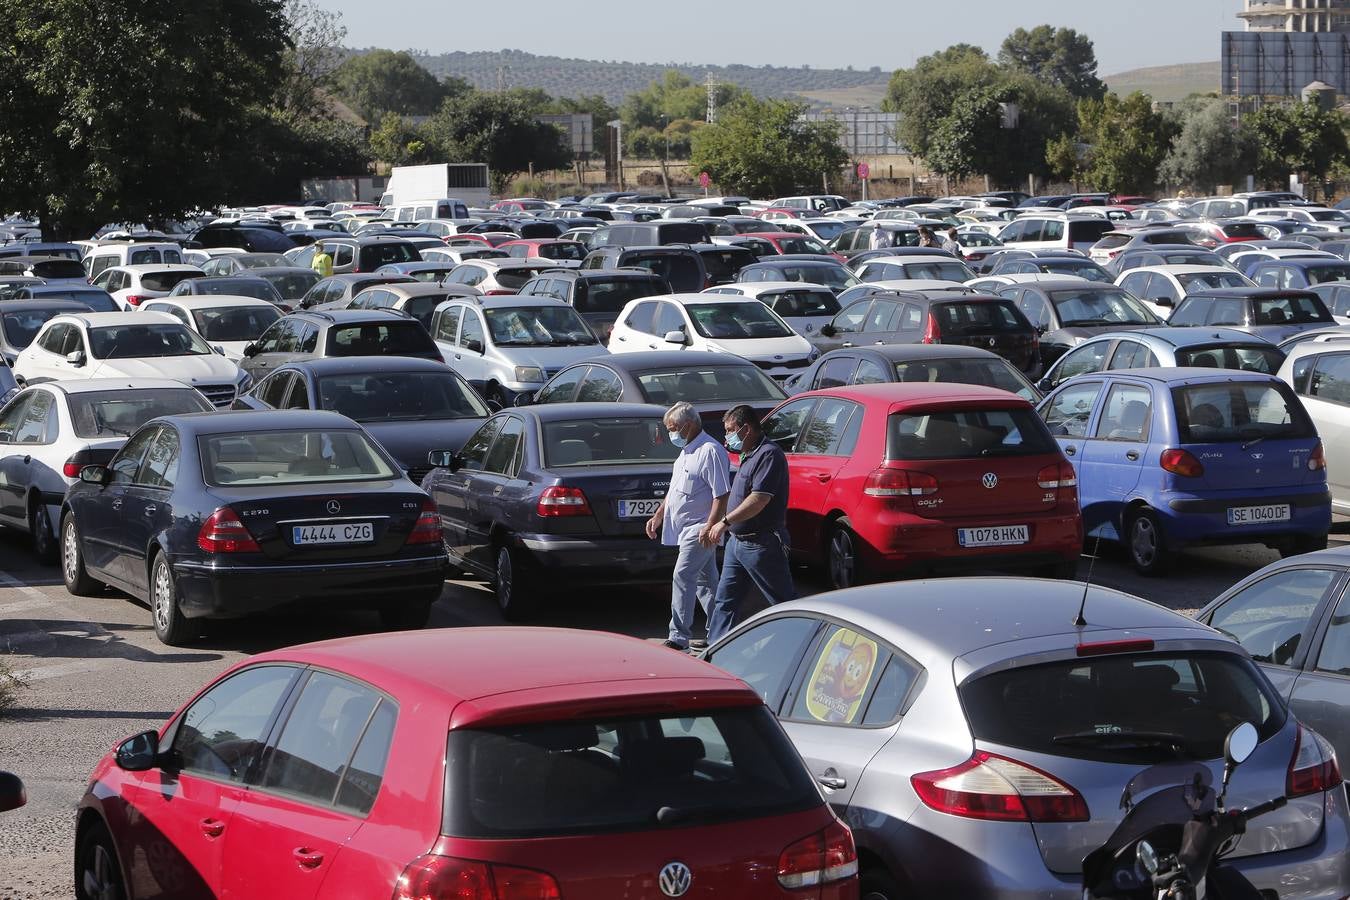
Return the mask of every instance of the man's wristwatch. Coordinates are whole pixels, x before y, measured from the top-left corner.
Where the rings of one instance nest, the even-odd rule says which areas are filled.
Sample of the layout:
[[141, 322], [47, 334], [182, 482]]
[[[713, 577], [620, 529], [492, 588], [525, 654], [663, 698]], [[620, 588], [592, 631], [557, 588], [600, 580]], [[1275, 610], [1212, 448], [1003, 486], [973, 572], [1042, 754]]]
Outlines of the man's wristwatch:
[[729, 527], [730, 523], [727, 516], [723, 516], [721, 520], [721, 524], [725, 527]]

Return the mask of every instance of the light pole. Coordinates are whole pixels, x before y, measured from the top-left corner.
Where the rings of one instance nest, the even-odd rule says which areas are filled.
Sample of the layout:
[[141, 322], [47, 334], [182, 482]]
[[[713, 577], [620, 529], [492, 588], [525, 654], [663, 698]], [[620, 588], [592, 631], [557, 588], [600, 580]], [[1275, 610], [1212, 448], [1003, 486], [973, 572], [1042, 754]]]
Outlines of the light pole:
[[616, 130], [616, 163], [618, 171], [619, 187], [620, 191], [625, 190], [623, 168], [622, 120], [617, 119], [607, 122], [608, 126]]

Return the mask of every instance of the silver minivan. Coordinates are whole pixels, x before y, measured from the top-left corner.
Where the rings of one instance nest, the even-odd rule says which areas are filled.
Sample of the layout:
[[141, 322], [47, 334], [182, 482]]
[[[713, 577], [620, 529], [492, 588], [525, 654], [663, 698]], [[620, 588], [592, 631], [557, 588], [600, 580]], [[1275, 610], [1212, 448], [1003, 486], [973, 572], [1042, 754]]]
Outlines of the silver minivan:
[[1299, 722], [1248, 653], [1234, 639], [1182, 615], [1119, 591], [1067, 581], [1001, 577], [909, 581], [831, 592], [771, 607], [748, 620], [708, 650], [706, 659], [748, 682], [774, 711], [838, 813], [853, 828], [861, 865], [862, 896], [871, 900], [917, 897], [983, 897], [1082, 900], [1084, 856], [1104, 844], [1127, 813], [1120, 800], [1136, 775], [1156, 764], [1177, 761], [1188, 774], [1201, 765], [1220, 783], [1226, 737], [1237, 723], [1255, 724], [1261, 742], [1230, 782], [1229, 804], [1240, 809], [1287, 795], [1288, 805], [1253, 822], [1225, 862], [1269, 895], [1338, 899], [1350, 892], [1350, 813], [1335, 754], [1327, 740]]

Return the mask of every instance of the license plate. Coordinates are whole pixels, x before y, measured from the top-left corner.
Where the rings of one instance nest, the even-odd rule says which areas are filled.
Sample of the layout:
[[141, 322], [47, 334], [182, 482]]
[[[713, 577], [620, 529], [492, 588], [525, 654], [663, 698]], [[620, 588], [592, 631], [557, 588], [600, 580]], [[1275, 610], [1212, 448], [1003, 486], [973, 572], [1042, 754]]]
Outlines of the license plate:
[[372, 543], [374, 539], [372, 523], [353, 523], [322, 524], [292, 527], [292, 545], [352, 544], [361, 543]]
[[618, 518], [650, 518], [659, 509], [661, 501], [657, 499], [646, 499], [642, 500], [617, 500]]
[[1291, 518], [1291, 506], [1287, 504], [1265, 505], [1241, 507], [1235, 507], [1227, 509], [1227, 521], [1229, 525], [1244, 525], [1288, 522]]
[[957, 529], [958, 543], [963, 547], [1003, 546], [1024, 544], [1029, 541], [1029, 525], [1011, 525]]

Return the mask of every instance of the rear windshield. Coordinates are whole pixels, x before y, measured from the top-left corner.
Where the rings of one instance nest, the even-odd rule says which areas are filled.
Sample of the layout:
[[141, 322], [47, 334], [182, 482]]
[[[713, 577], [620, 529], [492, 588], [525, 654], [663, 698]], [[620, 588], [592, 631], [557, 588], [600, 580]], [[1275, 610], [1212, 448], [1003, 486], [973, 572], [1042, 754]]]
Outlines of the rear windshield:
[[1126, 245], [1131, 240], [1130, 235], [1122, 234], [1106, 234], [1100, 238], [1098, 242], [1094, 245], [1094, 249], [1104, 250], [1117, 248]]
[[553, 467], [626, 464], [637, 465], [674, 461], [679, 452], [669, 441], [665, 427], [659, 417], [633, 418], [602, 418], [593, 420], [544, 422], [542, 431], [546, 466]]
[[517, 268], [503, 268], [496, 269], [494, 276], [496, 282], [504, 288], [518, 290], [525, 285], [528, 281], [537, 276], [542, 269], [527, 268], [523, 267]]
[[1031, 409], [958, 410], [891, 414], [888, 418], [887, 441], [887, 458], [896, 460], [951, 459], [1041, 454], [1055, 452], [1056, 444], [1044, 425]]
[[50, 319], [66, 310], [33, 309], [4, 313], [0, 318], [0, 325], [3, 329], [6, 342], [13, 348], [22, 349], [29, 346], [42, 326]]
[[411, 244], [403, 241], [383, 242], [365, 245], [360, 248], [360, 268], [369, 271], [384, 265], [421, 260], [418, 252]]
[[733, 280], [737, 274], [743, 267], [756, 261], [755, 255], [748, 250], [740, 248], [728, 248], [719, 250], [698, 251], [709, 277], [715, 281], [726, 282]]
[[290, 262], [284, 255], [277, 253], [253, 253], [239, 255], [236, 261], [245, 269], [290, 266]]
[[182, 262], [177, 251], [172, 251], [166, 255], [156, 248], [148, 248], [144, 249], [133, 249], [128, 253], [127, 264], [131, 265], [144, 264], [177, 263]]
[[910, 279], [926, 279], [963, 282], [970, 279], [973, 274], [970, 269], [960, 262], [935, 260], [930, 262], [903, 264], [904, 277]]
[[1221, 227], [1221, 231], [1229, 238], [1242, 239], [1260, 239], [1265, 236], [1260, 230], [1256, 223], [1251, 223], [1243, 222], [1241, 223], [1231, 223]]
[[1069, 239], [1071, 243], [1096, 242], [1105, 234], [1114, 228], [1114, 223], [1105, 219], [1100, 220], [1074, 220], [1069, 222]]
[[976, 302], [951, 302], [932, 304], [929, 314], [936, 318], [942, 334], [948, 336], [963, 336], [977, 334], [1030, 332], [1032, 327], [1011, 303], [985, 300]]
[[1173, 388], [1172, 393], [1181, 443], [1247, 443], [1268, 438], [1314, 438], [1316, 432], [1302, 407], [1289, 389], [1282, 384], [1250, 382], [1234, 384], [1200, 384]]
[[754, 280], [797, 281], [823, 285], [834, 291], [841, 291], [860, 283], [858, 278], [842, 265], [827, 265], [788, 265], [771, 267], [756, 273]]
[[318, 384], [321, 408], [338, 412], [360, 422], [405, 421], [487, 417], [489, 413], [487, 407], [462, 379], [449, 372], [387, 372], [383, 373], [357, 373], [326, 376], [319, 379]]
[[109, 293], [100, 289], [83, 290], [75, 289], [74, 290], [58, 292], [44, 291], [40, 299], [48, 300], [55, 299], [62, 299], [77, 302], [85, 305], [95, 312], [113, 312], [121, 310]]
[[573, 306], [579, 313], [604, 313], [617, 315], [630, 300], [669, 293], [671, 288], [661, 278], [628, 277], [606, 280], [589, 278], [577, 281], [573, 299]]
[[32, 266], [33, 276], [44, 278], [73, 278], [84, 279], [86, 274], [82, 266], [79, 262], [67, 259], [54, 259], [37, 263]]
[[781, 254], [785, 255], [802, 254], [823, 254], [829, 252], [818, 239], [802, 236], [795, 236], [791, 237], [777, 237], [775, 241]]
[[1176, 365], [1186, 367], [1220, 368], [1273, 374], [1277, 373], [1285, 358], [1280, 350], [1267, 346], [1238, 346], [1227, 345], [1210, 347], [1194, 347], [1176, 351]]
[[267, 485], [388, 479], [397, 476], [362, 431], [315, 430], [311, 431], [277, 431], [206, 435], [199, 438], [203, 472], [207, 483], [215, 485]]
[[1186, 274], [1177, 276], [1185, 292], [1210, 288], [1231, 288], [1247, 286], [1249, 283], [1246, 278], [1237, 272], [1215, 268], [1212, 272]]
[[1282, 297], [1255, 298], [1253, 305], [1254, 318], [1252, 325], [1264, 325], [1303, 324], [1334, 321], [1320, 300], [1314, 295], [1294, 295]]
[[1049, 295], [1060, 317], [1062, 327], [1086, 327], [1128, 324], [1133, 325], [1158, 324], [1157, 317], [1151, 313], [1137, 300], [1123, 290], [1114, 288], [1052, 291]]
[[587, 253], [583, 244], [571, 242], [546, 244], [539, 247], [537, 255], [544, 258], [559, 260], [568, 260], [581, 261]]
[[919, 383], [956, 383], [986, 386], [1008, 391], [1029, 400], [1036, 400], [1039, 396], [1032, 386], [1007, 362], [1001, 359], [934, 359], [896, 362], [896, 380], [900, 382]]
[[260, 337], [263, 331], [280, 317], [280, 311], [272, 306], [239, 306], [201, 309], [191, 312], [198, 333], [208, 341], [233, 342], [251, 342]]
[[680, 400], [693, 403], [710, 402], [776, 402], [786, 396], [775, 381], [753, 364], [736, 366], [686, 367], [677, 370], [657, 370], [635, 374], [645, 400], [650, 403], [668, 405]]
[[641, 268], [662, 277], [676, 289], [696, 289], [702, 285], [703, 273], [695, 256], [678, 253], [662, 253], [647, 255], [624, 254], [621, 259], [621, 266]]
[[760, 294], [758, 299], [770, 306], [778, 315], [784, 318], [818, 316], [832, 316], [842, 309], [833, 293], [827, 291], [816, 291], [794, 290]]
[[335, 327], [330, 330], [328, 341], [328, 355], [335, 356], [422, 355], [436, 354], [435, 345], [427, 331], [416, 321], [405, 322], [373, 323]]
[[154, 273], [146, 273], [141, 276], [141, 284], [144, 289], [152, 291], [167, 292], [179, 283], [189, 278], [200, 277], [200, 272], [189, 270], [178, 270]]
[[151, 419], [162, 416], [213, 411], [214, 407], [195, 389], [154, 388], [118, 391], [106, 391], [68, 394], [68, 401], [76, 435], [82, 438], [102, 438], [127, 437]]
[[[283, 273], [267, 274], [260, 276], [267, 281], [278, 294], [282, 300], [299, 300], [319, 279], [317, 272], [302, 270], [298, 270], [294, 273]], [[269, 299], [263, 296], [259, 299]]]
[[1275, 734], [1284, 724], [1284, 709], [1250, 661], [1231, 653], [1186, 653], [1149, 655], [1115, 655], [1016, 668], [987, 675], [962, 685], [958, 691], [972, 732], [978, 741], [1053, 755], [1112, 762], [1144, 764], [1178, 758], [1208, 760], [1222, 757], [1225, 738], [1237, 723], [1252, 722], [1263, 740]]
[[444, 833], [471, 838], [522, 838], [593, 832], [643, 830], [742, 820], [813, 808], [823, 802], [792, 747], [766, 708], [758, 706], [705, 712], [535, 724], [489, 729], [458, 729], [449, 734]]

